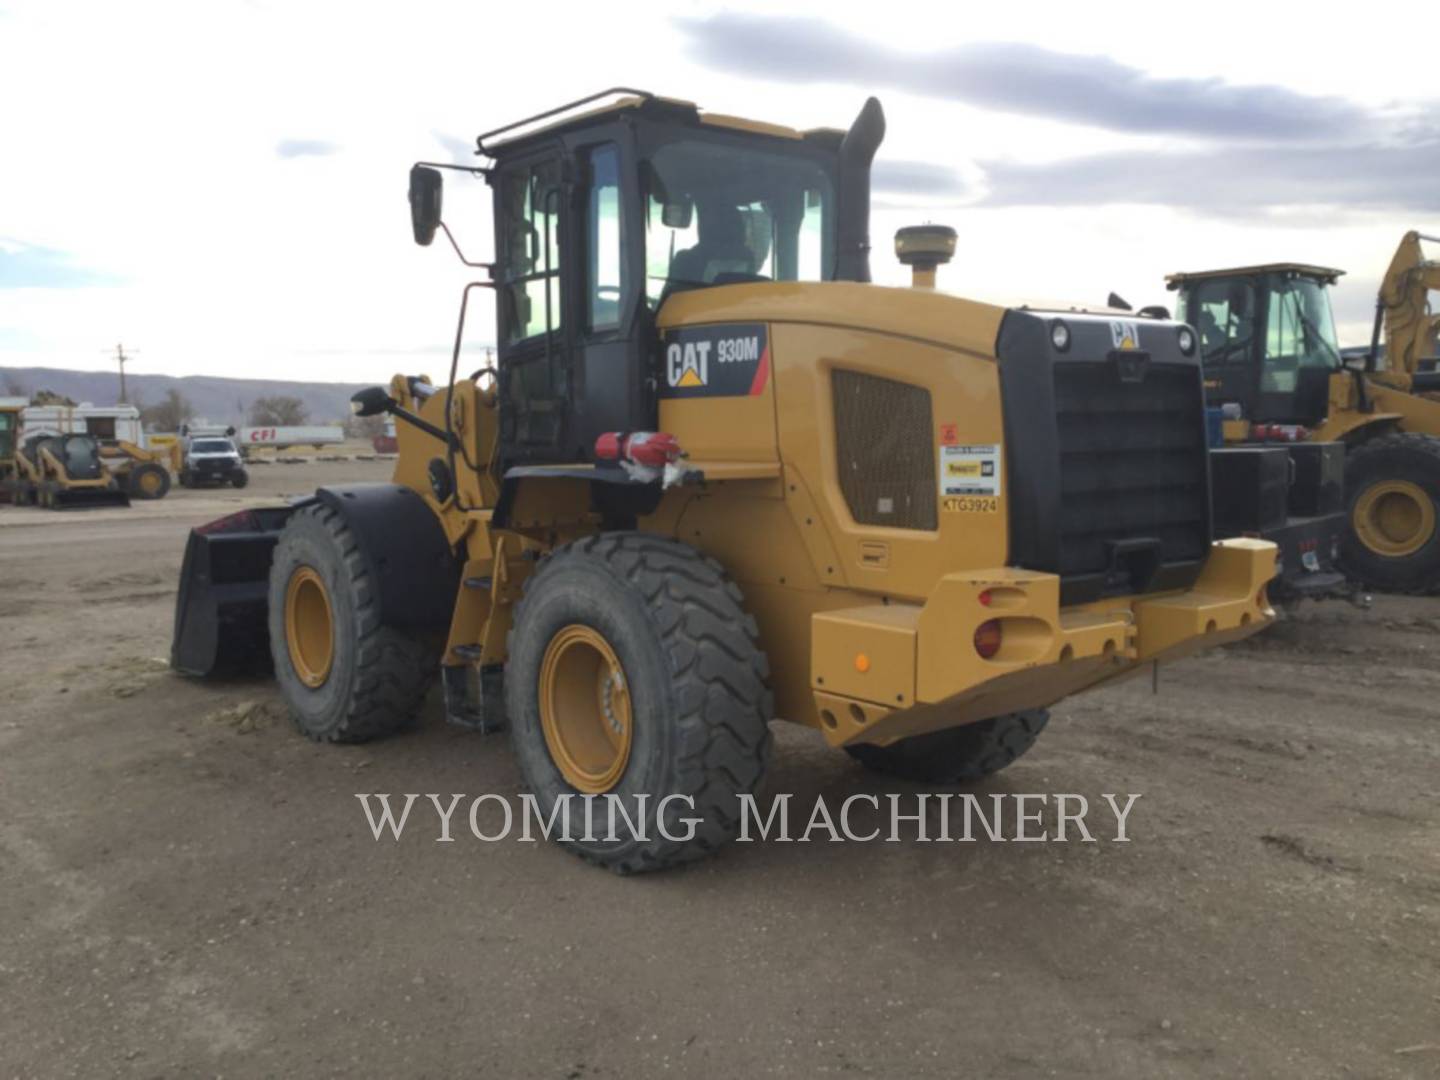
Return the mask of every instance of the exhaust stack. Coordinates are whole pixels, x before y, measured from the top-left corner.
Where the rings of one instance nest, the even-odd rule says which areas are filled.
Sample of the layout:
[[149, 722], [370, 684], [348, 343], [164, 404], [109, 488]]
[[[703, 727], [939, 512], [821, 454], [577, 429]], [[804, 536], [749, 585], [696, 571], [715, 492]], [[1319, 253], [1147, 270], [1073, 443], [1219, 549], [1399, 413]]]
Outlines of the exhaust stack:
[[879, 101], [872, 96], [867, 101], [844, 137], [839, 148], [839, 178], [837, 248], [834, 280], [870, 283], [869, 250], [870, 170], [875, 154], [885, 135], [885, 118]]
[[938, 266], [949, 262], [953, 256], [957, 241], [957, 233], [952, 227], [941, 225], [926, 224], [901, 228], [895, 234], [895, 252], [899, 262], [912, 268], [912, 288], [934, 289], [936, 284], [936, 273]]

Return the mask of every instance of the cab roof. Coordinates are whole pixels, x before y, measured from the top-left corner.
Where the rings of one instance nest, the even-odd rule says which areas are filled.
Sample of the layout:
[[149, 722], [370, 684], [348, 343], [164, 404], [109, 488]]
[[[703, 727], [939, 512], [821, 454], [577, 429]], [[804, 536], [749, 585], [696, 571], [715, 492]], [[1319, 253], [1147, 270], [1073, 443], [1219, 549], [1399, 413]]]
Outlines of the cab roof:
[[839, 129], [819, 128], [802, 131], [787, 126], [705, 111], [689, 101], [661, 96], [646, 91], [623, 87], [615, 87], [481, 134], [477, 139], [477, 153], [488, 156], [541, 135], [554, 133], [634, 111], [673, 121], [724, 128], [791, 140], [834, 141], [836, 145], [845, 133]]
[[1224, 269], [1175, 273], [1166, 276], [1167, 287], [1173, 289], [1186, 282], [1225, 277], [1252, 276], [1273, 273], [1289, 273], [1318, 279], [1327, 284], [1333, 284], [1345, 271], [1333, 268], [1290, 262], [1273, 263]]

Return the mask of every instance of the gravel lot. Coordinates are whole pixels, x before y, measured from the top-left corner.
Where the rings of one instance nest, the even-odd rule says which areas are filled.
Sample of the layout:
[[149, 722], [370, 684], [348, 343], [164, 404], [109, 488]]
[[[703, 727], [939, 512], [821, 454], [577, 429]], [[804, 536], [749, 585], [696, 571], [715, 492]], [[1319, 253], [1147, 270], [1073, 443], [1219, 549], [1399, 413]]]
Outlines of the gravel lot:
[[[1440, 599], [1379, 598], [1370, 612], [1319, 604], [1255, 640], [1163, 670], [1157, 695], [1145, 678], [1064, 703], [1033, 753], [983, 786], [981, 792], [1141, 793], [1128, 821], [1131, 843], [750, 843], [683, 871], [621, 880], [541, 843], [435, 843], [434, 816], [398, 841], [372, 839], [355, 792], [519, 793], [507, 741], [447, 729], [434, 699], [418, 732], [358, 748], [316, 747], [293, 732], [268, 682], [200, 685], [166, 669], [175, 584], [187, 528], [225, 511], [333, 482], [386, 477], [385, 462], [315, 462], [257, 467], [246, 491], [184, 491], [127, 509], [62, 514], [0, 506], [0, 667], [6, 672], [0, 728], [0, 1074], [16, 1076], [390, 1074], [576, 1078], [650, 1076], [1440, 1076]], [[805, 731], [780, 724], [769, 792], [795, 792], [795, 803], [920, 789], [876, 779]]]

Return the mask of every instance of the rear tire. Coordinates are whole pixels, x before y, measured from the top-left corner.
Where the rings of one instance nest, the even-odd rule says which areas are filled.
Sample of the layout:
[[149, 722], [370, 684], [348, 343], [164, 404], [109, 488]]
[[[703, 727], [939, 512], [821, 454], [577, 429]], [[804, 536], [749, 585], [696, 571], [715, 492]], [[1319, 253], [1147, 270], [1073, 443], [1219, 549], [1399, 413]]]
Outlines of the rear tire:
[[143, 462], [135, 465], [131, 471], [128, 484], [129, 493], [137, 499], [150, 500], [163, 498], [169, 491], [171, 484], [170, 473], [162, 466], [153, 462]]
[[1412, 433], [1397, 433], [1376, 438], [1348, 452], [1345, 479], [1348, 519], [1342, 550], [1344, 569], [1364, 584], [1381, 590], [1406, 593], [1431, 592], [1440, 584], [1440, 460], [1440, 438]]
[[[275, 673], [297, 729], [315, 741], [343, 743], [362, 742], [392, 733], [412, 724], [437, 673], [443, 643], [381, 624], [376, 592], [357, 539], [337, 511], [314, 504], [293, 513], [274, 549], [269, 585], [268, 627]], [[300, 632], [292, 639], [289, 631], [299, 626]]]
[[[547, 821], [561, 797], [570, 796], [572, 839], [558, 841], [575, 855], [623, 874], [663, 868], [710, 855], [738, 833], [742, 795], [754, 793], [764, 773], [772, 743], [768, 723], [773, 711], [766, 658], [758, 646], [756, 622], [743, 611], [741, 593], [716, 561], [677, 541], [636, 533], [608, 533], [559, 548], [531, 575], [515, 613], [504, 679], [513, 748], [522, 774]], [[585, 805], [574, 795], [616, 795], [632, 818], [637, 817], [638, 796], [647, 796], [642, 827], [631, 833], [617, 814], [616, 840], [607, 840], [607, 799], [594, 800], [597, 840], [583, 841]], [[673, 794], [662, 815], [670, 839], [660, 833], [660, 802]], [[699, 818], [691, 837], [684, 818]]]
[[1006, 768], [1030, 749], [1049, 721], [1048, 709], [1034, 709], [1006, 715], [953, 728], [903, 739], [886, 746], [859, 744], [845, 746], [846, 751], [867, 768], [913, 781], [958, 785], [977, 781]]

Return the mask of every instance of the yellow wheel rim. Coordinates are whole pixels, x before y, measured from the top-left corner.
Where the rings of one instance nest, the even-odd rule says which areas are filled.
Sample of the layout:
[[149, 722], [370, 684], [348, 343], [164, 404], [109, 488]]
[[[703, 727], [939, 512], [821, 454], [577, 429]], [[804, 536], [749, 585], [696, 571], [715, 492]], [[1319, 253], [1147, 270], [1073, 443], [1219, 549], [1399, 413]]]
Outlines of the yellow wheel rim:
[[610, 790], [622, 777], [629, 759], [633, 733], [633, 718], [628, 680], [614, 650], [601, 634], [589, 626], [572, 624], [561, 629], [550, 641], [542, 660], [539, 682], [539, 704], [542, 729], [550, 756], [568, 784], [582, 793], [599, 794]]
[[153, 472], [147, 471], [140, 476], [139, 481], [139, 485], [141, 490], [145, 495], [153, 497], [158, 493], [161, 487], [161, 480], [159, 475]]
[[1364, 545], [1378, 555], [1389, 557], [1404, 557], [1415, 553], [1425, 546], [1435, 534], [1436, 514], [1433, 500], [1418, 484], [1404, 480], [1391, 480], [1375, 484], [1364, 490], [1355, 503], [1352, 519], [1355, 532]]
[[305, 685], [314, 688], [323, 685], [331, 670], [334, 652], [332, 607], [326, 586], [317, 571], [307, 566], [300, 566], [293, 572], [286, 587], [284, 621], [288, 653], [296, 674]]

